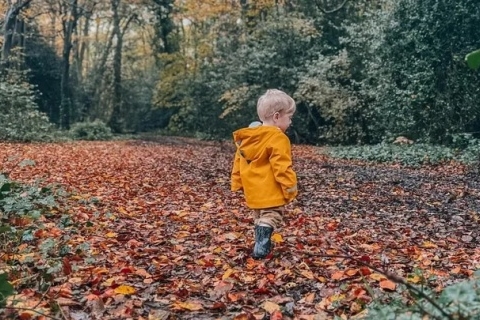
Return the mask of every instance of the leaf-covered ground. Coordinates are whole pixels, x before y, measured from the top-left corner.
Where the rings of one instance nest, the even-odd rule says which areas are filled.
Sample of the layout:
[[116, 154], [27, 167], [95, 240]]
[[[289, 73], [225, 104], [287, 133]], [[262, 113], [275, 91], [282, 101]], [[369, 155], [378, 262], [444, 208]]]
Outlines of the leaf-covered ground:
[[[478, 214], [480, 207], [480, 185], [476, 174], [458, 165], [406, 169], [401, 167], [328, 159], [314, 147], [294, 146], [293, 153], [301, 191], [298, 201], [290, 205], [285, 226], [274, 235], [275, 250], [268, 260], [256, 261], [249, 258], [254, 239], [252, 218], [240, 195], [229, 192], [229, 175], [233, 149], [228, 143], [210, 143], [174, 138], [163, 138], [156, 141], [82, 142], [59, 144], [1, 144], [2, 172], [8, 172], [12, 180], [32, 183], [59, 184], [72, 194], [56, 211], [67, 210], [74, 224], [60, 229], [55, 224], [55, 210], [45, 223], [45, 231], [36, 233], [36, 240], [25, 244], [38, 247], [50, 237], [62, 237], [71, 248], [88, 243], [88, 254], [72, 252], [63, 258], [62, 266], [47, 293], [32, 289], [21, 290], [22, 279], [10, 279], [20, 291], [16, 298], [27, 301], [22, 306], [67, 319], [312, 319], [328, 319], [338, 315], [348, 318], [358, 314], [374, 299], [403, 295], [400, 285], [385, 278], [378, 270], [388, 271], [402, 277], [412, 284], [424, 284], [438, 291], [452, 283], [469, 277], [480, 265]], [[61, 306], [61, 310], [52, 310], [52, 299]], [[42, 264], [37, 255], [32, 256], [36, 264]]]

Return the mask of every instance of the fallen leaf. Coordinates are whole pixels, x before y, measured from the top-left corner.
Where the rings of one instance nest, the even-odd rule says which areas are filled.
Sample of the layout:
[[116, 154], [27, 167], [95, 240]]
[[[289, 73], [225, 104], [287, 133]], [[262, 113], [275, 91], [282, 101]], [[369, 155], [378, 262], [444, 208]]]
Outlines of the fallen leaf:
[[423, 278], [418, 275], [409, 275], [407, 278], [407, 280], [408, 282], [416, 284], [421, 282]]
[[269, 301], [265, 301], [265, 302], [262, 307], [262, 308], [270, 314], [274, 313], [276, 311], [280, 310], [280, 306], [275, 303]]
[[272, 241], [276, 243], [279, 243], [284, 242], [283, 237], [280, 235], [282, 234], [274, 233], [271, 238]]
[[220, 301], [218, 301], [214, 303], [213, 306], [210, 307], [211, 310], [224, 310], [228, 307], [225, 305], [226, 304]]
[[386, 289], [394, 291], [396, 287], [396, 284], [394, 282], [385, 279], [380, 281], [379, 285], [382, 289]]
[[211, 298], [213, 299], [217, 299], [229, 292], [233, 287], [233, 283], [224, 281], [220, 281], [210, 293]]
[[81, 306], [81, 304], [68, 298], [67, 298], [60, 297], [55, 300], [58, 305], [63, 306]]
[[223, 274], [222, 279], [223, 280], [224, 280], [230, 277], [234, 272], [234, 270], [233, 269], [229, 269]]
[[423, 247], [426, 248], [437, 248], [438, 246], [432, 242], [430, 241], [426, 241], [423, 243]]
[[360, 270], [361, 275], [363, 276], [367, 276], [371, 274], [372, 273], [371, 270], [367, 267], [361, 267]]
[[150, 310], [148, 317], [148, 320], [168, 320], [171, 314], [170, 312], [163, 310]]
[[311, 292], [313, 293], [308, 294], [304, 299], [305, 302], [308, 303], [313, 303], [313, 302], [315, 298], [315, 293]]
[[196, 311], [203, 310], [203, 308], [202, 304], [195, 302], [183, 302], [177, 301], [173, 303], [172, 308], [176, 310], [185, 310]]
[[343, 271], [336, 271], [333, 275], [332, 273], [331, 279], [334, 280], [340, 280], [342, 277], [343, 279], [344, 273]]
[[136, 289], [130, 286], [126, 285], [121, 285], [114, 289], [114, 291], [116, 294], [131, 295], [135, 293], [136, 291]]
[[451, 273], [455, 274], [459, 274], [461, 271], [461, 267], [458, 266], [456, 267], [450, 271]]
[[379, 281], [386, 279], [387, 278], [383, 275], [378, 273], [373, 273], [369, 275], [369, 279], [370, 278], [374, 280]]
[[238, 315], [237, 315], [232, 319], [235, 320], [257, 320], [253, 314], [248, 312], [249, 313], [242, 313]]
[[351, 277], [357, 274], [359, 270], [357, 269], [349, 269], [345, 271], [345, 274], [350, 277]]

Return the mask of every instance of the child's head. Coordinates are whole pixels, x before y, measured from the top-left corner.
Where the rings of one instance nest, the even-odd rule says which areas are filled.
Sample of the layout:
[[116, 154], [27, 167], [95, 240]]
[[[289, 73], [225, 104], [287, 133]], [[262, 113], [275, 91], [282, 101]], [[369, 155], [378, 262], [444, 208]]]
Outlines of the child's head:
[[279, 127], [283, 132], [290, 126], [292, 117], [296, 110], [296, 105], [294, 100], [284, 92], [276, 89], [270, 89], [260, 97], [257, 103], [257, 112], [260, 120], [266, 125], [271, 125]]

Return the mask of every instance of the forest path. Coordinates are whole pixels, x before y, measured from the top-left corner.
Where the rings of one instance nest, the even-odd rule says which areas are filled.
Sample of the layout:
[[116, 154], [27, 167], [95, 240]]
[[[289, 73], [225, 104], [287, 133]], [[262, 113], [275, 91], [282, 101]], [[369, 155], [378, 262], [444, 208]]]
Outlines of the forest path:
[[[0, 155], [3, 160], [3, 172], [9, 172], [10, 179], [30, 183], [38, 181], [43, 185], [58, 184], [73, 194], [58, 207], [70, 215], [75, 227], [60, 229], [49, 223], [50, 236], [64, 237], [72, 248], [84, 243], [89, 245], [88, 254], [72, 254], [63, 258], [63, 268], [50, 290], [68, 319], [261, 319], [267, 314], [285, 319], [310, 319], [319, 314], [328, 318], [336, 314], [350, 317], [361, 312], [372, 299], [371, 295], [401, 295], [401, 286], [377, 271], [387, 271], [402, 277], [411, 284], [424, 284], [438, 291], [450, 284], [469, 277], [480, 265], [478, 214], [480, 210], [480, 184], [464, 167], [455, 164], [411, 169], [393, 165], [377, 165], [332, 159], [320, 154], [318, 148], [307, 146], [293, 146], [294, 167], [299, 177], [299, 199], [290, 205], [286, 225], [274, 235], [275, 251], [266, 261], [256, 261], [250, 258], [253, 241], [253, 221], [240, 196], [229, 191], [231, 161], [234, 151], [231, 144], [163, 137], [152, 141], [81, 142], [55, 144], [1, 144]], [[19, 293], [38, 303], [44, 312], [53, 312], [43, 294]], [[39, 238], [32, 245], [40, 246], [44, 239]]]

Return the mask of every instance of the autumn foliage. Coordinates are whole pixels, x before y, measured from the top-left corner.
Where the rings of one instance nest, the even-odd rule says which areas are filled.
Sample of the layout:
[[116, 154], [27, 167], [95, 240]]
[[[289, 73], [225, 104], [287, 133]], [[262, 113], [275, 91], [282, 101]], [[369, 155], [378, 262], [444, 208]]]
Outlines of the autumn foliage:
[[[397, 166], [376, 165], [326, 158], [316, 147], [294, 146], [293, 154], [301, 188], [299, 199], [290, 206], [286, 225], [272, 236], [275, 244], [273, 255], [261, 262], [250, 258], [253, 241], [253, 221], [240, 196], [229, 191], [229, 176], [233, 150], [229, 143], [211, 143], [175, 138], [164, 138], [156, 141], [84, 142], [57, 144], [4, 144], [0, 145], [1, 171], [9, 174], [10, 179], [27, 184], [62, 187], [66, 194], [56, 191], [57, 205], [45, 207], [40, 220], [13, 219], [8, 222], [15, 227], [35, 230], [32, 238], [6, 253], [0, 253], [0, 271], [7, 272], [17, 294], [9, 298], [4, 314], [18, 316], [22, 319], [45, 319], [49, 316], [64, 319], [248, 319], [329, 319], [336, 315], [346, 318], [359, 317], [371, 302], [396, 296], [411, 299], [403, 284], [388, 276], [393, 274], [410, 284], [423, 285], [438, 293], [451, 283], [470, 277], [478, 266], [480, 255], [476, 242], [479, 238], [477, 209], [479, 196], [478, 185], [463, 167], [455, 165], [410, 169]], [[56, 259], [57, 268], [43, 269], [49, 259]], [[50, 241], [58, 243], [45, 249]]]

